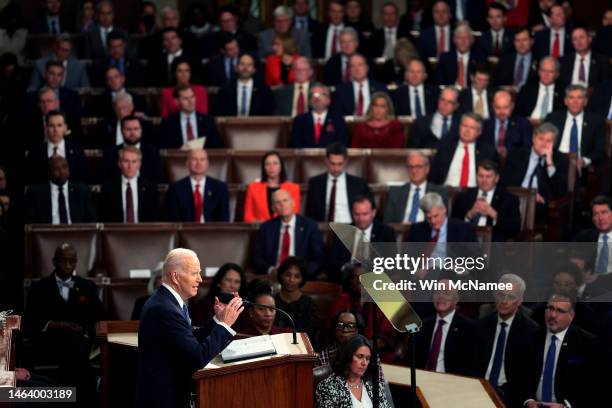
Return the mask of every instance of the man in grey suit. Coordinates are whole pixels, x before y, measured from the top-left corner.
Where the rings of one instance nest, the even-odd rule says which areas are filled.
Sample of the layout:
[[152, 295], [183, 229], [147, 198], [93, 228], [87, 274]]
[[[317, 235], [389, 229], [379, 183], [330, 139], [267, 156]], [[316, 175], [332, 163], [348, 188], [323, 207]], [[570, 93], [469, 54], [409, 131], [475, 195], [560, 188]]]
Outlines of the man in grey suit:
[[96, 23], [91, 25], [85, 33], [83, 41], [83, 57], [87, 59], [98, 60], [105, 58], [108, 54], [108, 49], [107, 38], [110, 33], [114, 31], [120, 33], [128, 42], [129, 36], [125, 31], [119, 28], [114, 26], [114, 12], [112, 2], [104, 0], [97, 4], [96, 9]]
[[313, 74], [313, 70], [309, 60], [303, 57], [299, 57], [293, 62], [294, 80], [293, 84], [283, 86], [274, 90], [275, 108], [274, 114], [278, 116], [289, 116], [294, 117], [309, 111], [308, 97]]
[[388, 202], [385, 209], [384, 220], [385, 223], [407, 223], [412, 224], [425, 220], [425, 215], [419, 206], [420, 200], [426, 193], [433, 192], [440, 194], [444, 201], [447, 202], [447, 192], [445, 188], [427, 181], [430, 168], [429, 157], [420, 152], [411, 152], [407, 158], [407, 168], [410, 181], [399, 187], [390, 187]]
[[72, 51], [73, 47], [69, 34], [62, 34], [57, 37], [54, 43], [53, 50], [53, 54], [39, 59], [35, 63], [29, 85], [27, 91], [38, 91], [44, 85], [47, 62], [51, 60], [59, 61], [64, 67], [64, 77], [62, 85], [67, 88], [81, 88], [90, 86], [85, 64], [72, 56]]
[[304, 57], [311, 58], [311, 51], [310, 38], [307, 32], [293, 28], [292, 27], [293, 10], [286, 6], [282, 5], [275, 8], [273, 13], [274, 27], [263, 31], [258, 34], [258, 46], [259, 58], [263, 59], [272, 53], [272, 46], [274, 38], [277, 33], [282, 34], [291, 33], [297, 47], [298, 54]]

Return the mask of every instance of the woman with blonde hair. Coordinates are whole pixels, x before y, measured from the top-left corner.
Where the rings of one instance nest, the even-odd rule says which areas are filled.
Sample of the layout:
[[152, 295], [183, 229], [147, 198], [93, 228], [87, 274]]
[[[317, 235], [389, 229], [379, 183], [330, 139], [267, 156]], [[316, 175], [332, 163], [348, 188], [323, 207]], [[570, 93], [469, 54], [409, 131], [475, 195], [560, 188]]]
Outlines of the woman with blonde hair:
[[297, 52], [297, 47], [293, 38], [290, 34], [276, 34], [273, 41], [272, 47], [273, 53], [266, 58], [265, 77], [265, 81], [268, 86], [272, 86], [292, 84], [294, 81], [293, 62], [300, 56]]
[[390, 98], [386, 93], [381, 92], [377, 92], [372, 95], [371, 102], [365, 116], [365, 123], [359, 123], [355, 126], [352, 138], [351, 147], [356, 148], [400, 148], [404, 147], [404, 135], [402, 125], [395, 117], [393, 105]]

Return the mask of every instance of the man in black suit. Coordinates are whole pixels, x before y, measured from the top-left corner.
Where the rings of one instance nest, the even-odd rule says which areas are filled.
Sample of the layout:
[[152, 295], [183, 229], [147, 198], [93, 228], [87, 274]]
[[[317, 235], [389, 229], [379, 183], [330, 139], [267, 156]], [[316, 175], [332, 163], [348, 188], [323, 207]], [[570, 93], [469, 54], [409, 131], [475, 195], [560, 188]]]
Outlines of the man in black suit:
[[299, 57], [293, 61], [292, 67], [294, 74], [294, 83], [282, 86], [274, 90], [274, 116], [287, 116], [294, 117], [305, 113], [309, 111], [307, 97], [308, 99], [309, 91], [313, 77], [313, 70], [310, 62], [307, 58]]
[[499, 57], [503, 54], [513, 52], [513, 34], [512, 30], [504, 28], [506, 23], [506, 8], [499, 3], [493, 3], [489, 5], [487, 12], [487, 21], [490, 29], [483, 32], [478, 41], [477, 45], [486, 56], [495, 56]]
[[77, 182], [69, 181], [70, 171], [66, 159], [60, 156], [53, 156], [48, 161], [50, 182], [36, 185], [29, 188], [26, 195], [26, 223], [37, 224], [54, 224], [52, 225], [79, 223], [90, 223], [96, 221], [94, 206], [87, 185]]
[[440, 85], [455, 85], [461, 88], [465, 88], [469, 86], [471, 81], [470, 77], [473, 73], [477, 65], [483, 64], [485, 59], [480, 53], [477, 47], [473, 47], [474, 41], [473, 32], [469, 26], [461, 22], [455, 29], [453, 33], [453, 39], [454, 49], [441, 55], [436, 70], [436, 83]]
[[535, 349], [534, 345], [539, 328], [538, 324], [520, 310], [526, 287], [524, 280], [516, 274], [504, 274], [499, 278], [498, 283], [511, 284], [513, 289], [495, 292], [495, 312], [483, 317], [477, 321], [478, 335], [478, 358], [477, 375], [488, 380], [497, 391], [507, 406], [521, 406], [527, 398], [529, 379], [532, 375], [525, 365], [535, 361]]
[[450, 24], [452, 16], [449, 4], [443, 0], [437, 0], [433, 3], [432, 12], [434, 25], [422, 30], [418, 39], [417, 47], [422, 58], [426, 59], [439, 57], [445, 53], [454, 50], [454, 45], [452, 41], [452, 28]]
[[251, 55], [247, 54], [243, 54], [239, 59], [237, 70], [237, 78], [229, 83], [220, 90], [216, 98], [217, 116], [239, 116], [243, 117], [252, 116], [269, 116], [273, 111], [274, 105], [273, 94], [269, 87], [254, 78], [256, 72], [255, 61]]
[[477, 174], [477, 188], [470, 188], [460, 194], [454, 199], [452, 217], [469, 222], [476, 226], [489, 226], [493, 227], [492, 236], [493, 241], [502, 242], [514, 237], [521, 231], [521, 218], [518, 198], [498, 185], [499, 179], [499, 172], [497, 164], [491, 161], [485, 160], [478, 165]]
[[554, 58], [559, 58], [564, 56], [573, 51], [573, 48], [570, 36], [566, 28], [566, 17], [564, 9], [559, 3], [550, 7], [549, 23], [548, 27], [536, 33], [535, 38], [534, 53], [535, 57], [539, 59], [546, 56], [550, 56]]
[[229, 222], [229, 195], [226, 183], [206, 175], [209, 165], [208, 157], [205, 149], [190, 149], [187, 161], [190, 175], [170, 185], [166, 199], [167, 220], [174, 222], [194, 222], [198, 223], [211, 222]]
[[340, 31], [339, 37], [340, 51], [327, 60], [324, 67], [324, 81], [327, 86], [336, 86], [343, 82], [350, 81], [351, 76], [350, 72], [349, 61], [350, 57], [357, 53], [360, 43], [358, 34], [353, 27], [346, 27]]
[[562, 97], [564, 89], [564, 84], [557, 80], [559, 75], [559, 63], [557, 59], [550, 57], [545, 57], [540, 60], [538, 70], [539, 81], [529, 82], [521, 88], [517, 98], [517, 114], [524, 117], [529, 117], [543, 120], [551, 111], [562, 109]]
[[343, 20], [345, 15], [345, 3], [337, 0], [331, 0], [327, 7], [327, 24], [322, 24], [317, 33], [312, 38], [311, 44], [312, 54], [313, 58], [320, 58], [328, 60], [339, 52], [340, 46], [339, 39], [341, 31], [345, 28]]
[[369, 67], [364, 56], [359, 54], [355, 54], [349, 58], [349, 67], [352, 79], [337, 86], [332, 99], [332, 109], [341, 115], [346, 116], [354, 115], [355, 116], [362, 116], [366, 114], [371, 100], [371, 96], [376, 92], [388, 92], [385, 85], [376, 81], [369, 80], [368, 75]]
[[289, 147], [298, 148], [302, 148], [325, 147], [332, 143], [341, 143], [344, 145], [348, 144], [348, 136], [344, 117], [332, 111], [329, 111], [330, 100], [330, 89], [325, 85], [314, 83], [310, 89], [310, 104], [312, 111], [304, 113], [295, 117], [292, 125], [289, 143]]
[[561, 59], [561, 67], [560, 78], [566, 84], [579, 84], [588, 87], [595, 88], [608, 79], [609, 72], [608, 61], [607, 57], [591, 50], [592, 39], [591, 34], [584, 28], [580, 27], [574, 29], [571, 36], [574, 52], [570, 52]]
[[[68, 113], [76, 118], [80, 118], [82, 111], [81, 99], [77, 92], [62, 85], [65, 69], [61, 62], [55, 61], [48, 61], [46, 65], [45, 78], [45, 86], [51, 89], [55, 93], [59, 100], [60, 108], [64, 112]], [[33, 107], [36, 103], [36, 98], [40, 95], [36, 91], [28, 92], [28, 96], [30, 107]]]
[[583, 168], [592, 164], [597, 165], [605, 159], [605, 123], [602, 117], [594, 113], [584, 111], [587, 104], [587, 89], [581, 85], [572, 85], [566, 88], [564, 101], [567, 111], [556, 111], [549, 114], [546, 119], [559, 129], [560, 134], [556, 141], [555, 148], [562, 153], [576, 153], [578, 157], [576, 164], [577, 168], [580, 174]]
[[487, 67], [483, 65], [478, 65], [470, 75], [471, 85], [461, 91], [459, 98], [460, 110], [463, 112], [472, 112], [476, 113], [484, 120], [488, 119], [492, 113], [492, 100], [493, 90], [490, 86], [490, 73]]
[[514, 51], [502, 54], [497, 65], [493, 80], [496, 86], [507, 85], [512, 85], [520, 88], [528, 82], [534, 81], [537, 77], [537, 63], [531, 51], [534, 42], [530, 31], [526, 27], [518, 30], [514, 33], [514, 38], [513, 43], [514, 47]]
[[30, 32], [36, 34], [43, 34], [58, 35], [61, 33], [67, 33], [72, 32], [73, 26], [69, 21], [62, 16], [62, 4], [61, 0], [47, 0], [43, 2], [44, 9], [44, 13], [34, 21], [30, 29]]
[[213, 86], [222, 87], [228, 84], [236, 78], [236, 70], [239, 57], [243, 51], [240, 46], [236, 38], [230, 35], [220, 35], [220, 44], [221, 52], [210, 59], [205, 68], [207, 73], [205, 81], [208, 86]]
[[142, 161], [142, 152], [134, 146], [123, 146], [119, 151], [118, 166], [122, 172], [120, 177], [106, 183], [102, 187], [100, 200], [101, 218], [103, 222], [133, 223], [158, 221], [160, 217], [160, 209], [159, 194], [157, 190], [157, 186], [139, 175]]
[[437, 110], [433, 113], [427, 115], [417, 119], [413, 125], [409, 147], [416, 148], [436, 148], [441, 141], [449, 139], [455, 139], [457, 134], [460, 118], [458, 111], [459, 104], [458, 102], [459, 92], [455, 87], [449, 86], [442, 90], [437, 101]]
[[459, 128], [459, 138], [454, 140], [447, 140], [439, 144], [438, 149], [432, 163], [432, 169], [429, 175], [429, 180], [433, 183], [455, 187], [476, 187], [476, 167], [484, 160], [498, 161], [498, 156], [494, 146], [480, 142], [480, 137], [482, 129], [482, 123], [480, 117], [473, 113], [464, 113]]
[[295, 0], [293, 7], [294, 13], [293, 22], [293, 26], [297, 29], [302, 30], [308, 33], [311, 39], [311, 43], [314, 36], [318, 34], [321, 29], [321, 24], [310, 16], [310, 5], [308, 0]]
[[129, 36], [123, 29], [114, 26], [114, 11], [112, 1], [104, 0], [96, 4], [96, 10], [95, 23], [90, 25], [84, 34], [83, 43], [83, 58], [94, 60], [99, 60], [107, 56], [108, 48], [108, 37], [111, 32], [115, 32], [120, 34], [128, 40]]
[[152, 59], [147, 66], [148, 70], [147, 81], [148, 85], [163, 86], [170, 86], [175, 83], [174, 73], [172, 70], [172, 64], [175, 58], [180, 57], [187, 59], [192, 67], [196, 67], [200, 64], [193, 63], [191, 55], [184, 49], [182, 40], [176, 28], [165, 28], [162, 33], [162, 48], [155, 58]]
[[205, 148], [222, 148], [223, 144], [218, 133], [214, 119], [209, 115], [196, 112], [196, 101], [194, 91], [187, 85], [178, 85], [174, 91], [174, 96], [180, 111], [163, 118], [160, 130], [160, 147], [168, 149], [188, 148], [188, 143], [202, 137], [206, 137], [205, 144]]
[[546, 330], [541, 330], [536, 339], [536, 356], [533, 368], [536, 374], [532, 379], [529, 391], [529, 399], [525, 401], [524, 406], [528, 408], [535, 408], [547, 403], [555, 403], [547, 406], [558, 407], [566, 406], [579, 407], [596, 406], [602, 399], [603, 372], [600, 368], [598, 362], [602, 354], [599, 350], [599, 345], [595, 336], [571, 324], [575, 316], [575, 301], [568, 294], [554, 294], [549, 298], [545, 313]]
[[219, 26], [220, 30], [217, 34], [217, 44], [215, 52], [222, 46], [223, 36], [230, 36], [235, 38], [242, 52], [256, 55], [257, 51], [257, 40], [254, 35], [239, 27], [239, 17], [236, 12], [236, 9], [230, 5], [222, 9], [219, 14]]
[[288, 192], [281, 189], [272, 194], [272, 200], [274, 211], [279, 216], [260, 225], [257, 236], [253, 258], [254, 265], [258, 274], [266, 274], [275, 273], [278, 266], [289, 256], [294, 256], [305, 259], [307, 263], [307, 278], [311, 279], [315, 277], [322, 264], [324, 256], [324, 247], [321, 234], [316, 223], [305, 217], [294, 213], [294, 201]]
[[590, 98], [589, 99], [588, 110], [592, 112], [596, 113], [608, 120], [612, 120], [612, 80], [608, 80], [603, 83], [598, 85], [594, 90]]
[[527, 147], [531, 146], [531, 139], [533, 130], [531, 124], [523, 117], [514, 114], [514, 103], [512, 99], [512, 95], [506, 90], [500, 90], [494, 93], [492, 108], [493, 108], [493, 113], [491, 117], [483, 123], [483, 130], [481, 138], [482, 142], [493, 145], [497, 148], [499, 155], [505, 157], [508, 149]]
[[94, 68], [96, 74], [93, 79], [96, 86], [102, 86], [106, 80], [105, 75], [109, 67], [117, 67], [125, 79], [125, 86], [130, 87], [135, 87], [143, 85], [143, 69], [138, 61], [127, 54], [127, 38], [118, 32], [114, 31], [107, 35], [107, 55], [96, 62]]
[[399, 24], [399, 11], [398, 7], [395, 3], [388, 1], [383, 4], [382, 9], [382, 27], [373, 32], [369, 40], [369, 58], [378, 58], [382, 57], [386, 60], [394, 58], [394, 51], [397, 40], [401, 38], [410, 38], [410, 33], [406, 31], [401, 31]]
[[612, 257], [610, 253], [610, 248], [612, 248], [612, 200], [607, 196], [601, 195], [594, 198], [591, 203], [592, 222], [594, 227], [586, 229], [580, 232], [576, 238], [577, 242], [588, 242], [597, 243], [597, 248], [595, 248], [592, 259], [592, 268], [596, 279], [604, 275], [612, 276]]
[[367, 182], [359, 177], [353, 176], [345, 172], [345, 168], [348, 161], [348, 153], [345, 145], [338, 142], [327, 145], [325, 162], [328, 172], [310, 178], [308, 182], [308, 193], [305, 213], [307, 217], [320, 222], [326, 221], [331, 222], [352, 223], [351, 206], [356, 197], [364, 195], [371, 196]]
[[426, 84], [427, 74], [425, 65], [419, 58], [411, 58], [407, 64], [404, 75], [405, 83], [399, 87], [392, 95], [394, 103], [396, 116], [411, 116], [418, 119], [435, 112], [436, 106], [440, 92], [438, 87], [431, 84]]

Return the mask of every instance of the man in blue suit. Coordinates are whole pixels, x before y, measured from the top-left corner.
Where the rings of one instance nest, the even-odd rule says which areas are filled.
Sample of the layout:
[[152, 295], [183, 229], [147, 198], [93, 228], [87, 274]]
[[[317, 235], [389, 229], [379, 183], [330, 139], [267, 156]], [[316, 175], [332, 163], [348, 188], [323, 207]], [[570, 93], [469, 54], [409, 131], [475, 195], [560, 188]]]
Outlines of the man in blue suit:
[[257, 273], [262, 274], [274, 272], [279, 264], [289, 256], [304, 258], [307, 262], [307, 270], [308, 278], [314, 278], [320, 267], [324, 256], [324, 244], [316, 223], [307, 218], [294, 213], [294, 201], [286, 190], [278, 190], [273, 194], [272, 199], [274, 210], [280, 216], [262, 224], [259, 229], [255, 245], [254, 262]]
[[446, 52], [451, 51], [455, 48], [452, 42], [452, 28], [450, 24], [452, 16], [449, 5], [446, 1], [440, 0], [436, 0], [432, 7], [432, 14], [434, 25], [421, 31], [417, 44], [420, 56], [424, 59], [435, 58]]
[[195, 253], [189, 249], [178, 248], [171, 251], [165, 259], [162, 270], [162, 283], [160, 287], [145, 304], [141, 316], [138, 335], [139, 351], [138, 383], [137, 392], [137, 407], [169, 407], [186, 408], [190, 406], [191, 377], [195, 371], [204, 367], [229, 344], [236, 333], [231, 327], [244, 308], [242, 300], [236, 295], [226, 306], [215, 299], [213, 319], [215, 323], [208, 336], [201, 329], [193, 330], [187, 306], [188, 299], [195, 296], [202, 281], [200, 263]]
[[207, 153], [204, 149], [191, 149], [187, 161], [190, 175], [170, 185], [166, 200], [168, 221], [179, 222], [195, 222], [200, 223], [214, 221], [229, 222], [229, 195], [227, 185], [222, 181], [206, 176], [209, 165]]
[[511, 94], [505, 90], [500, 90], [495, 93], [493, 100], [493, 115], [483, 123], [483, 127], [481, 139], [482, 143], [495, 145], [500, 153], [508, 150], [506, 149], [529, 147], [531, 146], [531, 138], [533, 129], [530, 123], [523, 117], [514, 114], [514, 104]]

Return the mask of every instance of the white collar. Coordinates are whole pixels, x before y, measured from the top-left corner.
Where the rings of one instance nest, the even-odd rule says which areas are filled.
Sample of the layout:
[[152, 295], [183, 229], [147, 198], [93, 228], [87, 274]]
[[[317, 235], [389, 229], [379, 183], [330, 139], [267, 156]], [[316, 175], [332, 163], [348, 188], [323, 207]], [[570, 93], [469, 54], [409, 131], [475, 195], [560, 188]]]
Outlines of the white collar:
[[456, 309], [454, 309], [454, 310], [444, 317], [440, 317], [439, 314], [436, 314], [436, 325], [437, 325], [439, 320], [444, 320], [447, 325], [447, 327], [450, 327], [450, 323], [451, 325], [453, 319], [456, 312]]
[[290, 229], [294, 229], [296, 224], [296, 218], [297, 218], [295, 214], [293, 214], [291, 220], [287, 223], [285, 223], [281, 218], [280, 220], [281, 224], [281, 228], [284, 228], [285, 225], [289, 225], [290, 227]]
[[129, 183], [131, 184], [136, 182], [138, 177], [137, 175], [130, 179], [126, 178], [122, 173], [121, 177], [122, 181], [122, 184], [126, 184]]
[[166, 289], [170, 291], [170, 292], [175, 298], [179, 304], [180, 309], [183, 309], [183, 304], [184, 306], [185, 302], [181, 297], [171, 286], [167, 284], [162, 282], [162, 284]]

